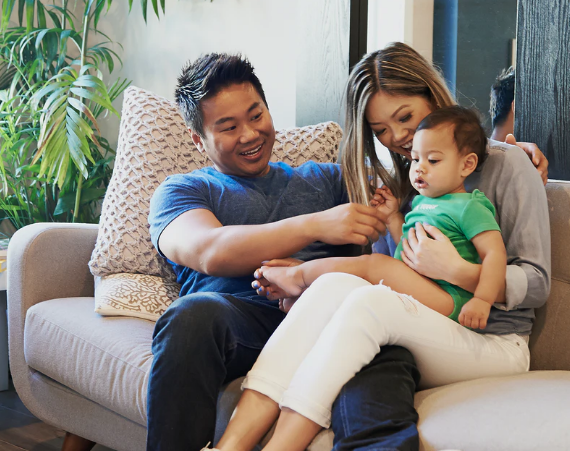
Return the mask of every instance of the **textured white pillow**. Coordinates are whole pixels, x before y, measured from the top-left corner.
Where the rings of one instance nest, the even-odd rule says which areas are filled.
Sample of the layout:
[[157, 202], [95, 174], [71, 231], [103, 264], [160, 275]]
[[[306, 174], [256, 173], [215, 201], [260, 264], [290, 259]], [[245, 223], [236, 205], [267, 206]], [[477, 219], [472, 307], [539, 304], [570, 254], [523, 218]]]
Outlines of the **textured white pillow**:
[[[89, 265], [92, 274], [100, 277], [96, 294], [96, 311], [102, 314], [116, 314], [155, 319], [173, 300], [171, 296], [162, 296], [162, 307], [158, 301], [139, 305], [135, 309], [136, 295], [125, 295], [127, 288], [136, 291], [136, 276], [125, 279], [112, 278], [107, 283], [107, 276], [124, 273], [160, 277], [167, 286], [157, 288], [159, 292], [170, 293], [175, 284], [175, 276], [171, 268], [157, 252], [150, 240], [148, 217], [151, 196], [157, 187], [168, 175], [188, 172], [211, 164], [208, 158], [196, 149], [174, 102], [139, 88], [131, 87], [125, 91], [117, 152], [113, 173], [103, 202], [97, 241]], [[320, 124], [278, 131], [271, 161], [283, 161], [293, 166], [297, 166], [309, 160], [320, 162], [334, 162], [342, 136], [341, 128], [334, 121]], [[110, 293], [117, 293], [121, 291], [121, 299], [129, 299], [129, 302], [113, 301]], [[150, 279], [141, 279], [142, 289], [146, 289]], [[124, 282], [119, 290], [118, 279]]]

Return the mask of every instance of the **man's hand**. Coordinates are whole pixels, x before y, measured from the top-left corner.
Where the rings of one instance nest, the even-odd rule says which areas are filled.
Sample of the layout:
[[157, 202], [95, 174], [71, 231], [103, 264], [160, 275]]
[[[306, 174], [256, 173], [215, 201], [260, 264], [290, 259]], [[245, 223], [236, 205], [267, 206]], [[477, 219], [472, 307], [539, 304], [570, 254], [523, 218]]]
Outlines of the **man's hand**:
[[376, 208], [354, 203], [351, 203], [338, 206], [313, 215], [313, 221], [311, 221], [312, 233], [320, 241], [334, 245], [353, 244], [365, 246], [370, 239], [373, 242], [377, 240], [380, 233], [384, 233], [385, 229], [385, 225], [380, 218]]
[[542, 179], [544, 185], [546, 185], [548, 178], [548, 167], [549, 163], [545, 156], [541, 151], [536, 144], [532, 143], [522, 142], [517, 142], [513, 134], [508, 134], [505, 140], [507, 144], [515, 145], [519, 147], [525, 151], [538, 171]]
[[462, 308], [458, 318], [459, 322], [462, 326], [468, 327], [474, 329], [485, 329], [486, 327], [491, 307], [489, 303], [479, 298], [473, 297], [470, 301], [465, 304]]

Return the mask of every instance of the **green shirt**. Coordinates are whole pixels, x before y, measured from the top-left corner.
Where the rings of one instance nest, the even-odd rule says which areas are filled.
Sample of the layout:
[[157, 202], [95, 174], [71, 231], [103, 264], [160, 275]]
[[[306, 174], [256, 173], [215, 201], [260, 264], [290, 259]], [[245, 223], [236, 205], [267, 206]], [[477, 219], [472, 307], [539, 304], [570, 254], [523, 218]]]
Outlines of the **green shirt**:
[[[419, 195], [414, 198], [411, 211], [406, 215], [403, 227], [403, 236], [407, 237], [408, 231], [418, 223], [426, 223], [434, 226], [447, 236], [455, 247], [462, 258], [471, 263], [478, 264], [480, 260], [477, 250], [470, 240], [480, 233], [493, 230], [501, 231], [495, 219], [495, 208], [486, 196], [480, 191], [476, 189], [471, 193], [462, 193], [448, 194], [435, 198]], [[442, 280], [433, 280], [438, 284], [454, 298], [456, 308], [450, 317], [456, 321], [462, 305], [472, 297], [472, 293], [467, 292]], [[402, 239], [397, 247], [394, 257], [401, 261]]]

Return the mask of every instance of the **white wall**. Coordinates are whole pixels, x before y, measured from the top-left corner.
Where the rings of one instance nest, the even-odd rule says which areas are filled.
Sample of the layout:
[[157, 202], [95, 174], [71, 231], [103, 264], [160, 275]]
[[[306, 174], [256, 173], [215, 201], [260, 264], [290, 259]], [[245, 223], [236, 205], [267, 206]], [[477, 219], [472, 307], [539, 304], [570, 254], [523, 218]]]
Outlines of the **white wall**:
[[428, 60], [432, 62], [433, 44], [433, 17], [434, 5], [433, 0], [369, 0], [368, 32], [368, 52], [383, 48], [386, 44], [396, 41], [404, 42], [412, 47]]
[[[177, 78], [184, 63], [202, 54], [215, 51], [240, 52], [250, 59], [263, 85], [276, 128], [294, 127], [295, 123], [296, 101], [296, 59], [295, 20], [298, 0], [188, 0], [166, 1], [166, 14], [158, 21], [149, 3], [148, 22], [145, 26], [140, 7], [140, 0], [135, 0], [130, 15], [126, 1], [115, 0], [107, 16], [101, 18], [99, 28], [113, 40], [123, 45], [123, 50], [117, 49], [122, 58], [124, 66], [113, 72], [112, 77], [120, 76], [133, 80], [133, 85], [149, 90], [172, 100]], [[102, 130], [114, 146], [118, 133], [118, 120], [112, 118], [101, 122]], [[121, 97], [115, 106], [120, 110]]]
[[[433, 55], [433, 11], [434, 5], [433, 0], [369, 0], [367, 47], [368, 53], [385, 47], [389, 43], [398, 41], [406, 43], [431, 62]], [[392, 167], [392, 161], [388, 149], [381, 145], [378, 140], [374, 140], [377, 155], [385, 167]]]

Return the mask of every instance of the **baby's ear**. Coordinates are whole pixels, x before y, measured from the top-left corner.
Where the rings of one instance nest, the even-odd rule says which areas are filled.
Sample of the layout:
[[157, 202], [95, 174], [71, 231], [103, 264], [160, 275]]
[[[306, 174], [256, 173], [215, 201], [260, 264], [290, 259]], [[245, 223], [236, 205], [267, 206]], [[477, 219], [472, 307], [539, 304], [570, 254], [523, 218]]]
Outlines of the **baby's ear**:
[[478, 156], [474, 153], [470, 153], [464, 157], [463, 160], [463, 165], [462, 176], [465, 177], [469, 176], [472, 172], [474, 172], [477, 167], [478, 161]]

